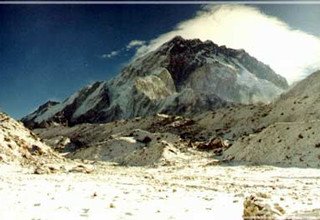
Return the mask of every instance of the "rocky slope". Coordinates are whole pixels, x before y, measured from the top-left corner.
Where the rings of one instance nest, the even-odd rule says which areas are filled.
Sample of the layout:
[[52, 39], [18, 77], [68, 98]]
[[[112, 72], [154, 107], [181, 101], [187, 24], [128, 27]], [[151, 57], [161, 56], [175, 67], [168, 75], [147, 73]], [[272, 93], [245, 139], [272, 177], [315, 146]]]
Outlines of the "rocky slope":
[[97, 82], [80, 90], [61, 103], [49, 102], [41, 106], [36, 111], [21, 120], [30, 128], [39, 127], [44, 127], [53, 122], [70, 125], [87, 122], [93, 123], [104, 122], [141, 116], [151, 115], [158, 113], [178, 114], [200, 112], [225, 106], [229, 103], [245, 103], [268, 102], [285, 90], [288, 86], [286, 80], [277, 74], [269, 67], [255, 59], [243, 50], [236, 50], [217, 45], [210, 41], [201, 42], [200, 40], [186, 40], [180, 37], [176, 37], [164, 44], [156, 50], [136, 59], [124, 69], [114, 80]]
[[320, 93], [319, 95], [320, 87], [320, 70], [310, 75], [305, 79], [296, 84], [294, 87], [287, 92], [282, 94], [278, 100], [274, 103], [271, 110], [266, 117], [264, 121], [285, 122], [293, 122], [297, 121], [301, 122], [319, 120], [320, 118], [320, 112], [317, 110], [320, 109]]
[[42, 142], [39, 137], [32, 132], [26, 128], [20, 123], [16, 121], [8, 116], [0, 112], [0, 162], [11, 163], [15, 163], [24, 165], [33, 164], [37, 164], [41, 162], [49, 161], [53, 161], [61, 158], [52, 151], [51, 147], [48, 146]]
[[314, 167], [320, 167], [320, 140], [319, 136], [320, 116], [318, 109], [320, 108], [320, 96], [318, 92], [320, 89], [320, 71], [317, 71], [298, 83], [291, 89], [285, 93], [273, 104], [269, 108], [264, 110], [263, 117], [255, 118], [261, 128], [265, 128], [261, 132], [240, 138], [231, 148], [226, 151], [226, 155], [233, 157], [238, 161], [253, 162], [259, 164], [269, 164], [285, 166]]
[[276, 123], [269, 126], [260, 133], [241, 138], [230, 148], [225, 153], [225, 157], [233, 157], [236, 161], [245, 162], [251, 162], [257, 164], [263, 164], [292, 167], [309, 167], [320, 168], [320, 140], [319, 135], [320, 129], [320, 124], [319, 120], [314, 122], [298, 122]]

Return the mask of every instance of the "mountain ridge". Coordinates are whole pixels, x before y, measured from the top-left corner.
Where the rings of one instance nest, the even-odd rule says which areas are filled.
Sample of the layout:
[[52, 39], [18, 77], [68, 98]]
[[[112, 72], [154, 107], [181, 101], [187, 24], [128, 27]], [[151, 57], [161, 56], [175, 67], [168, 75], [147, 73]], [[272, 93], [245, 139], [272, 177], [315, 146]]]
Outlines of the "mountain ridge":
[[61, 103], [51, 103], [44, 109], [35, 111], [22, 119], [26, 126], [31, 128], [47, 126], [53, 122], [67, 125], [71, 125], [88, 122], [93, 123], [107, 122], [115, 120], [160, 113], [177, 114], [186, 114], [210, 110], [225, 106], [231, 103], [241, 103], [268, 102], [283, 92], [288, 86], [286, 80], [277, 74], [269, 67], [256, 59], [243, 50], [236, 50], [217, 45], [211, 41], [202, 42], [198, 39], [186, 40], [178, 35], [171, 40], [165, 43], [156, 50], [134, 60], [126, 67], [113, 80], [96, 82], [83, 88]]

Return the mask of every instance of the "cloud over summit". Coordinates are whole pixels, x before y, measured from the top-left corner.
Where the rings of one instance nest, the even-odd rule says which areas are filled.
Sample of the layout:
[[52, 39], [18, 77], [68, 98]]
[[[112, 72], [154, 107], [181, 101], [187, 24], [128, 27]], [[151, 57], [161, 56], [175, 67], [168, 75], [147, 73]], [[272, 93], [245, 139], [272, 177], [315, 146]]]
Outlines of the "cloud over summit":
[[205, 6], [197, 14], [194, 18], [179, 23], [174, 30], [163, 34], [145, 44], [137, 45], [136, 57], [144, 54], [155, 49], [178, 34], [187, 39], [199, 38], [204, 41], [211, 40], [220, 45], [225, 45], [228, 47], [236, 49], [244, 49], [250, 54], [266, 64], [267, 64], [279, 74], [287, 78], [290, 83], [303, 78], [317, 69], [320, 69], [320, 38], [309, 34], [299, 30], [292, 29], [289, 25], [277, 18], [265, 14], [255, 7], [240, 5], [222, 5], [218, 6]]

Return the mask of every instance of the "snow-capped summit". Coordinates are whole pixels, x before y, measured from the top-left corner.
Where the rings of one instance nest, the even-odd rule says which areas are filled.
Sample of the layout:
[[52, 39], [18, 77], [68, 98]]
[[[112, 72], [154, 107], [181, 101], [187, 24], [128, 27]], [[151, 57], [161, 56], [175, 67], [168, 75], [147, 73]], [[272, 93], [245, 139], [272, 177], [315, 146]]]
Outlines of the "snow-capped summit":
[[270, 67], [255, 59], [243, 50], [236, 50], [217, 45], [210, 41], [203, 42], [199, 39], [187, 40], [177, 36], [164, 44], [154, 51], [148, 53], [136, 59], [123, 69], [117, 77], [109, 81], [97, 82], [80, 90], [61, 103], [50, 103], [41, 107], [36, 111], [21, 120], [29, 127], [45, 126], [49, 123], [56, 122], [71, 125], [84, 122], [97, 123], [138, 116], [143, 116], [158, 113], [182, 114], [186, 113], [199, 112], [223, 106], [230, 102], [237, 103], [269, 102], [289, 87], [287, 81], [282, 77], [276, 74]]

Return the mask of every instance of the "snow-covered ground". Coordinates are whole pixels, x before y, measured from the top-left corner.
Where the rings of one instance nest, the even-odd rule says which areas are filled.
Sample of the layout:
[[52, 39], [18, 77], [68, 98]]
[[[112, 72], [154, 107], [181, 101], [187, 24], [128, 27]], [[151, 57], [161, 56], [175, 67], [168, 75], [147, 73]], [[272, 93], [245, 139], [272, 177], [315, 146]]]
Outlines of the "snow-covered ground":
[[2, 200], [0, 208], [0, 219], [135, 219], [242, 219], [244, 198], [256, 192], [263, 192], [271, 195], [288, 214], [298, 210], [310, 210], [320, 208], [320, 173], [318, 169], [280, 168], [268, 166], [208, 166], [192, 164], [188, 166], [167, 166], [155, 168], [137, 167], [126, 167], [107, 165], [98, 165], [95, 173], [89, 174], [70, 173], [66, 174], [34, 175], [28, 170], [17, 167], [1, 164], [0, 169], [0, 196]]

